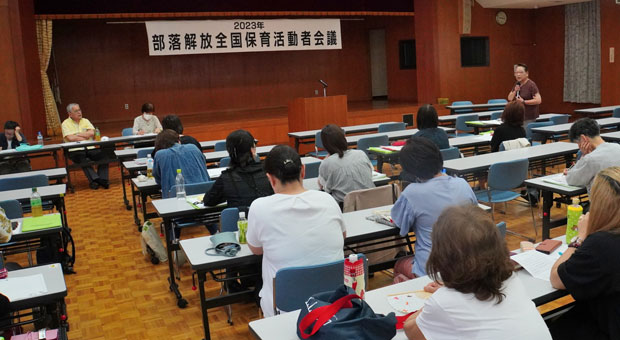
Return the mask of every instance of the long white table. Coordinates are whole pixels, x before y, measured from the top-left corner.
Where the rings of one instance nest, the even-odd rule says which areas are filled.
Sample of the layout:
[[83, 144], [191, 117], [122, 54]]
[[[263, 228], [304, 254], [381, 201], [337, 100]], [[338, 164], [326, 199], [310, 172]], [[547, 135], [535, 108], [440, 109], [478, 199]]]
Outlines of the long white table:
[[[404, 139], [408, 139], [420, 130], [416, 129], [407, 129], [405, 130], [393, 131], [381, 133], [365, 134], [359, 135], [347, 136], [346, 138], [348, 145], [356, 145], [359, 141], [359, 140], [363, 138], [374, 137], [383, 135], [387, 135], [389, 141]], [[445, 127], [439, 127], [448, 133], [456, 131], [454, 128]]]
[[49, 144], [42, 147], [43, 148], [24, 151], [18, 151], [15, 149], [0, 150], [0, 161], [6, 158], [18, 157], [35, 158], [51, 155], [53, 158], [55, 163], [55, 167], [59, 167], [58, 160], [58, 151], [62, 149], [61, 144]]
[[[209, 152], [203, 153], [206, 159], [207, 164], [208, 163], [217, 162], [221, 160], [222, 158], [227, 157], [229, 156], [228, 151], [224, 150], [224, 151]], [[269, 145], [265, 146], [260, 146], [256, 147], [256, 154], [260, 156], [264, 156], [268, 154], [276, 145]]]
[[[564, 124], [554, 125], [543, 127], [533, 128], [532, 131], [543, 135], [547, 138], [549, 136], [561, 134], [567, 134], [569, 131], [573, 123], [568, 123]], [[611, 127], [616, 126], [616, 128], [620, 127], [620, 118], [608, 117], [609, 118], [604, 118], [596, 120], [600, 127]]]
[[560, 156], [570, 156], [578, 151], [578, 147], [576, 143], [559, 142], [554, 143], [545, 144], [519, 149], [485, 154], [445, 161], [444, 166], [448, 174], [451, 174], [460, 176], [488, 169], [493, 163], [503, 162], [526, 158], [531, 162], [537, 160], [545, 160], [549, 158]]
[[605, 141], [612, 142], [620, 142], [620, 131], [616, 131], [616, 132], [605, 133], [601, 134], [601, 136]]
[[[321, 129], [317, 129], [311, 130], [292, 132], [288, 132], [288, 136], [295, 139], [295, 149], [299, 152], [299, 143], [309, 143], [314, 141], [317, 132], [321, 131]], [[375, 123], [341, 127], [345, 132], [345, 134], [357, 133], [373, 131], [377, 131], [379, 126], [379, 125], [387, 123], [395, 123], [390, 121], [388, 122]]]
[[454, 110], [470, 109], [475, 111], [476, 110], [482, 110], [494, 108], [499, 107], [506, 107], [504, 106], [508, 103], [487, 103], [483, 104], [479, 104], [457, 105], [449, 105], [444, 108], [449, 109], [450, 109], [452, 115], [456, 111]]
[[[261, 340], [298, 340], [296, 332], [297, 324], [297, 320], [301, 311], [297, 310], [292, 312], [278, 315], [250, 322], [248, 326], [255, 337]], [[387, 299], [388, 295], [419, 290], [423, 290], [424, 286], [432, 281], [427, 275], [419, 278], [372, 290], [366, 292], [365, 300], [372, 308], [375, 313], [387, 314], [393, 312], [397, 315], [402, 315], [404, 314], [395, 310], [389, 305]], [[522, 282], [527, 294], [537, 306], [554, 300], [567, 294], [565, 291], [558, 291], [551, 286], [550, 282], [534, 278], [524, 270], [519, 270], [514, 275]], [[394, 340], [405, 340], [407, 338], [403, 330], [398, 330]]]
[[31, 171], [16, 173], [12, 173], [8, 174], [0, 175], [0, 179], [15, 178], [23, 177], [25, 176], [44, 175], [50, 180], [56, 180], [60, 185], [63, 179], [67, 177], [67, 172], [66, 168], [50, 168], [52, 169], [36, 170]]
[[[457, 117], [462, 116], [469, 115], [473, 113], [464, 113], [462, 114], [455, 114], [440, 116], [438, 118], [439, 122], [450, 122], [452, 123], [456, 121]], [[560, 116], [565, 116], [568, 114], [549, 113], [545, 114], [541, 114], [535, 121], [544, 121], [548, 120], [553, 117]], [[491, 115], [496, 112], [504, 112], [501, 110], [497, 110], [495, 111], [491, 111], [473, 112], [478, 115], [479, 119], [490, 119]]]
[[599, 107], [583, 109], [578, 109], [574, 111], [576, 113], [591, 116], [591, 115], [595, 115], [609, 113], [613, 112], [615, 108], [620, 108], [620, 105], [614, 105], [616, 106], [611, 106]]

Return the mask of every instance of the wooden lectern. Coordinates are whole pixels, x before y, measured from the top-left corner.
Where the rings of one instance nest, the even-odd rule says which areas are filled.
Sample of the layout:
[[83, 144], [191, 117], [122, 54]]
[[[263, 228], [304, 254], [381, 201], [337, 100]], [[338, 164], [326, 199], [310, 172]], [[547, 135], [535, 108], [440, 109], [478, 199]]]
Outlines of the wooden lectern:
[[338, 95], [336, 96], [304, 98], [296, 98], [289, 103], [288, 120], [290, 132], [294, 132], [318, 129], [322, 128], [328, 124], [336, 124], [342, 127], [347, 125], [347, 114], [348, 110], [347, 103], [347, 95]]

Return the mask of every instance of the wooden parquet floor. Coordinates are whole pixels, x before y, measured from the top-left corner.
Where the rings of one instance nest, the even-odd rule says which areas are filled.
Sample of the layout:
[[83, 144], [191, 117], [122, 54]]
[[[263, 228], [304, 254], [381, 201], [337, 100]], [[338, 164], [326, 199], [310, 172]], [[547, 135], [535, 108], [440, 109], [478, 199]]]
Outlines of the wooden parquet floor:
[[[181, 273], [180, 290], [189, 303], [185, 309], [178, 309], [174, 295], [168, 289], [167, 279], [168, 271], [167, 263], [153, 265], [141, 252], [139, 234], [133, 220], [132, 211], [127, 211], [123, 205], [119, 171], [117, 167], [110, 167], [111, 189], [91, 191], [82, 172], [73, 172], [77, 192], [66, 196], [68, 219], [76, 245], [75, 275], [65, 275], [68, 292], [67, 302], [70, 339], [203, 339], [203, 332], [198, 291], [192, 289], [191, 271], [186, 264]], [[254, 303], [233, 304], [233, 326], [228, 325], [225, 308], [210, 309], [209, 314], [212, 339], [253, 339], [247, 325], [251, 321], [259, 318], [258, 309]], [[509, 203], [506, 215], [496, 212], [496, 219], [507, 221], [509, 229], [532, 235], [531, 220], [527, 205], [520, 203]], [[378, 272], [370, 282], [370, 288], [378, 288], [391, 283], [391, 276]], [[209, 233], [203, 228], [184, 231], [184, 238], [201, 236]], [[206, 287], [208, 296], [219, 294], [219, 284], [209, 280]], [[506, 237], [510, 249], [517, 248], [521, 239], [511, 236]], [[554, 210], [555, 217], [565, 213], [565, 208]], [[552, 231], [552, 236], [560, 235], [564, 231], [559, 229]], [[538, 210], [538, 224], [540, 229], [540, 214]], [[158, 224], [160, 220], [152, 220]], [[540, 310], [551, 308], [546, 306]]]

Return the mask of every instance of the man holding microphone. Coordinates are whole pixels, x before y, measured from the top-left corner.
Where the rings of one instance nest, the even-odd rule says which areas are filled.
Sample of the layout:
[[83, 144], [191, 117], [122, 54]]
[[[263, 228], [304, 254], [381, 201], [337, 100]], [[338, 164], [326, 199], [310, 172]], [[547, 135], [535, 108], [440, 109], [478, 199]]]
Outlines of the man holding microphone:
[[524, 128], [530, 123], [534, 122], [539, 115], [539, 105], [542, 101], [537, 85], [533, 81], [528, 78], [529, 77], [527, 64], [519, 63], [514, 66], [514, 75], [517, 81], [513, 88], [508, 95], [508, 101], [512, 101], [514, 100], [522, 102], [525, 106]]

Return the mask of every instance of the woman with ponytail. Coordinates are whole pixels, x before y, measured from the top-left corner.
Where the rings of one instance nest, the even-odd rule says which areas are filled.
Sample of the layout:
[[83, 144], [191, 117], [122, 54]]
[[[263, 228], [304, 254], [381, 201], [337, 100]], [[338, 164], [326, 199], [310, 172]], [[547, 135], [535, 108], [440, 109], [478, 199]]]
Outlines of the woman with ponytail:
[[278, 145], [271, 150], [265, 161], [265, 171], [275, 194], [271, 196], [259, 198], [252, 203], [249, 215], [247, 237], [248, 245], [254, 254], [263, 254], [262, 267], [263, 286], [259, 294], [261, 298], [260, 304], [265, 317], [274, 316], [273, 295], [273, 281], [277, 270], [288, 267], [322, 264], [343, 259], [343, 249], [345, 233], [345, 227], [340, 209], [335, 200], [327, 193], [314, 190], [307, 190], [302, 186], [305, 170], [296, 151], [287, 145]]

